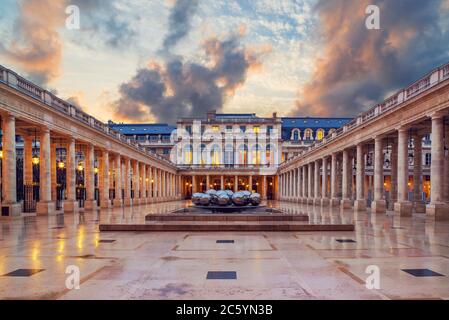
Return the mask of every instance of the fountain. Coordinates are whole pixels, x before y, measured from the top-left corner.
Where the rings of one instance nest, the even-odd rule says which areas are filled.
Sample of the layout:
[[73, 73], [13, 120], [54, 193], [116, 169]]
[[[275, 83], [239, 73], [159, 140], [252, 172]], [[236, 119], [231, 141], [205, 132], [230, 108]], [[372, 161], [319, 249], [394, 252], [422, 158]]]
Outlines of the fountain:
[[[233, 193], [231, 190], [219, 190], [211, 189], [203, 193], [193, 193], [192, 198], [193, 206], [190, 206], [193, 210], [198, 209], [216, 213], [214, 212], [239, 213], [245, 211], [253, 211], [256, 209], [262, 209], [266, 206], [260, 206], [261, 198], [260, 194], [251, 192], [246, 190]], [[262, 210], [256, 210], [260, 212]]]

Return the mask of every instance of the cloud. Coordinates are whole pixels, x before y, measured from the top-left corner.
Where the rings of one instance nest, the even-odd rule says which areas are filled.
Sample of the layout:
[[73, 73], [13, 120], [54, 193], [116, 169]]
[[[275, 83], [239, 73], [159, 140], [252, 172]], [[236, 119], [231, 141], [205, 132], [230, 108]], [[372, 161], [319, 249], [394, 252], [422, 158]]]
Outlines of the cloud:
[[[326, 1], [320, 0], [314, 9], [318, 16], [324, 42], [321, 57], [317, 58], [314, 72], [310, 81], [300, 89], [299, 96], [293, 115], [303, 115], [354, 116], [382, 100], [387, 94], [408, 84], [436, 66], [447, 62], [449, 55], [449, 32], [443, 22], [448, 20], [447, 13], [439, 9], [444, 6], [442, 0], [430, 0], [425, 3], [409, 0], [397, 0], [393, 1], [375, 0], [348, 1], [344, 0]], [[365, 25], [365, 9], [370, 3], [380, 6], [380, 30], [366, 30]]]
[[21, 67], [29, 76], [34, 81], [42, 85], [47, 83], [59, 75], [60, 69], [62, 47], [62, 43], [57, 29], [62, 26], [65, 20], [65, 0], [43, 0], [39, 1], [23, 0], [18, 3], [19, 15], [15, 22], [14, 31], [14, 38], [8, 43], [4, 44], [0, 44], [0, 56], [13, 63]]
[[165, 53], [169, 53], [172, 48], [183, 38], [189, 33], [191, 26], [191, 22], [192, 18], [196, 11], [198, 6], [198, 0], [177, 0], [172, 8], [170, 12], [169, 21], [169, 29], [167, 34], [165, 38], [164, 37], [162, 52]]
[[260, 58], [266, 51], [247, 48], [240, 44], [241, 34], [232, 34], [221, 40], [215, 37], [207, 39], [203, 45], [207, 62], [203, 64], [191, 62], [184, 62], [180, 57], [172, 58], [164, 63], [151, 62], [147, 68], [140, 69], [130, 81], [121, 85], [119, 90], [121, 97], [115, 104], [116, 109], [115, 118], [122, 120], [144, 121], [149, 119], [151, 115], [159, 121], [166, 122], [173, 122], [182, 117], [196, 117], [210, 110], [221, 110], [226, 99], [234, 94], [235, 90], [245, 82], [248, 72], [253, 68], [260, 66]]
[[[140, 19], [138, 14], [132, 15], [127, 8], [128, 4], [126, 5], [116, 0], [67, 0], [69, 4], [78, 6], [80, 10], [81, 30], [86, 37], [80, 38], [80, 33], [73, 33], [74, 40], [81, 42], [86, 46], [91, 47], [93, 42], [98, 47], [98, 41], [106, 45], [112, 48], [120, 48], [129, 47], [137, 36], [137, 32], [133, 26], [131, 21]], [[95, 38], [97, 41], [93, 41]]]

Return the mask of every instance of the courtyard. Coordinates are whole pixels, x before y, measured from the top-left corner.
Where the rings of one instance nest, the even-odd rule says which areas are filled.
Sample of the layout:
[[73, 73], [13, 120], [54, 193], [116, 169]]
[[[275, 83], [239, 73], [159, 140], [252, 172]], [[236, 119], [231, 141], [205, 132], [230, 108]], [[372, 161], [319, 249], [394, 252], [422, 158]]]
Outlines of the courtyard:
[[[411, 217], [401, 217], [388, 210], [387, 215], [372, 214], [368, 211], [358, 212], [354, 210], [275, 201], [268, 201], [267, 205], [281, 210], [287, 214], [305, 214], [309, 216], [309, 223], [355, 223], [355, 231], [307, 232], [99, 232], [99, 223], [142, 223], [146, 214], [165, 213], [191, 205], [189, 201], [174, 201], [155, 204], [43, 216], [29, 216], [0, 220], [0, 299], [242, 299], [449, 299], [449, 222], [430, 219], [424, 214], [415, 214]], [[66, 289], [67, 266], [77, 266], [80, 271], [80, 289]], [[367, 289], [365, 283], [369, 275], [366, 271], [368, 266], [378, 266], [380, 274], [380, 289]]]

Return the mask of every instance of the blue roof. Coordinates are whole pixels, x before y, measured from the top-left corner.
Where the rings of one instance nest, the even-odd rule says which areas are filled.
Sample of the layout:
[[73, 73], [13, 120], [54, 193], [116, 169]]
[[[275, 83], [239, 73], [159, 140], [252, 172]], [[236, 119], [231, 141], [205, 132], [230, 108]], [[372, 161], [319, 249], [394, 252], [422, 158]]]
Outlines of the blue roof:
[[215, 117], [220, 119], [237, 118], [257, 118], [256, 114], [254, 113], [228, 113], [224, 114], [215, 114]]
[[305, 129], [307, 128], [314, 129], [323, 128], [321, 129], [334, 128], [338, 128], [344, 125], [352, 120], [352, 118], [334, 118], [312, 117], [281, 117], [282, 128], [301, 128]]
[[137, 135], [142, 134], [171, 134], [174, 129], [175, 131], [176, 126], [165, 124], [117, 124], [109, 124], [109, 127], [121, 133], [126, 135], [137, 134]]

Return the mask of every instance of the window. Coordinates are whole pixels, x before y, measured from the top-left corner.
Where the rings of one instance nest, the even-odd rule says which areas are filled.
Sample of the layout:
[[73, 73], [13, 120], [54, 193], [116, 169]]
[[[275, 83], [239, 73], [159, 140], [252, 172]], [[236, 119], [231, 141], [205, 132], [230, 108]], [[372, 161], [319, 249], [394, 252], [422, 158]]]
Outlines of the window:
[[212, 165], [220, 165], [220, 149], [218, 145], [214, 145], [212, 148], [211, 153], [211, 159]]
[[310, 129], [306, 129], [304, 135], [304, 139], [307, 140], [311, 140], [312, 136], [312, 130]]
[[253, 129], [253, 133], [255, 134], [259, 134], [260, 130], [260, 127], [258, 126], [254, 126]]
[[268, 165], [272, 164], [272, 160], [271, 157], [272, 159], [271, 145], [267, 145], [266, 150], [266, 164]]
[[316, 139], [319, 141], [323, 139], [324, 137], [324, 131], [323, 129], [319, 129], [317, 130]]
[[170, 142], [170, 136], [166, 135], [165, 135], [163, 136], [162, 137], [162, 141], [166, 142]]
[[245, 133], [246, 131], [246, 126], [240, 126], [240, 128], [241, 132]]
[[205, 127], [203, 124], [201, 127], [201, 135], [203, 135], [205, 131]]
[[166, 148], [163, 149], [163, 154], [166, 155], [168, 155], [170, 153], [170, 149]]
[[156, 135], [150, 135], [150, 141], [154, 141], [153, 142], [158, 140], [158, 136]]
[[206, 164], [206, 155], [205, 151], [206, 147], [205, 144], [201, 144], [200, 147], [200, 156], [199, 154], [200, 164], [202, 165]]
[[255, 165], [259, 165], [261, 162], [261, 152], [260, 147], [258, 144], [252, 147], [252, 164]]
[[190, 134], [191, 136], [192, 132], [192, 126], [190, 125], [186, 125], [186, 127], [185, 128], [189, 135]]
[[239, 160], [239, 164], [242, 164], [247, 165], [248, 163], [248, 149], [246, 145], [241, 145], [239, 148], [238, 152]]
[[233, 127], [231, 126], [233, 125], [227, 125], [226, 128], [227, 133], [228, 132], [232, 132]]
[[189, 144], [184, 147], [184, 164], [192, 164], [192, 158], [193, 160], [192, 153], [192, 146]]
[[212, 131], [216, 133], [217, 132], [219, 132], [219, 126], [212, 126]]
[[425, 166], [430, 166], [431, 164], [431, 153], [426, 153], [425, 156]]
[[267, 132], [269, 136], [271, 134], [273, 130], [273, 126], [269, 125], [268, 127], [267, 125]]
[[225, 147], [225, 155], [224, 164], [227, 165], [232, 165], [234, 162], [234, 152], [233, 147], [231, 144], [227, 144]]
[[146, 139], [146, 135], [138, 135], [137, 138], [138, 141], [145, 141]]

